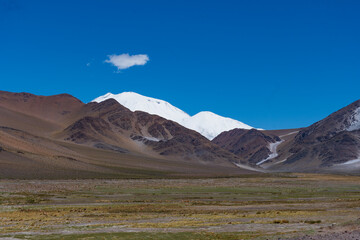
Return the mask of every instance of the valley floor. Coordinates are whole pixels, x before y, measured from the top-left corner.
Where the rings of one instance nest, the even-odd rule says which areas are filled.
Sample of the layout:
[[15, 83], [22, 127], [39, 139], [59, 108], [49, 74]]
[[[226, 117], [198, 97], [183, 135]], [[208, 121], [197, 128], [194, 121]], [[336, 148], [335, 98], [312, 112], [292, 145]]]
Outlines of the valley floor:
[[10, 239], [216, 239], [338, 239], [359, 238], [360, 218], [360, 177], [306, 174], [278, 174], [268, 175], [247, 176], [242, 178], [182, 179], [86, 180], [0, 180], [0, 238]]

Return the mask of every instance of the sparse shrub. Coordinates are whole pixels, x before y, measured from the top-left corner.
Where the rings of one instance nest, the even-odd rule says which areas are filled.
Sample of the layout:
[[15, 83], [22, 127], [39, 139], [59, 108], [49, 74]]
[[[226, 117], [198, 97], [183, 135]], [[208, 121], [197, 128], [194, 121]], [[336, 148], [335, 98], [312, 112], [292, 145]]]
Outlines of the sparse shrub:
[[273, 223], [276, 224], [282, 224], [289, 223], [289, 220], [274, 220]]
[[32, 204], [36, 203], [36, 199], [34, 197], [28, 196], [27, 196], [25, 200], [26, 203], [28, 204]]
[[305, 220], [304, 223], [311, 224], [316, 224], [321, 223], [321, 220]]

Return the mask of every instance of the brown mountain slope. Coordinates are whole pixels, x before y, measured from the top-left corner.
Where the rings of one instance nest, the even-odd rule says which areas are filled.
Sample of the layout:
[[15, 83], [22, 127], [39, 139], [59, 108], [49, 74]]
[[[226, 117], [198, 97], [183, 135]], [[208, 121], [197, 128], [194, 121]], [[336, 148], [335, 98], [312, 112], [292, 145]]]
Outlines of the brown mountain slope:
[[69, 95], [60, 95], [46, 97], [23, 93], [19, 94], [15, 93], [0, 92], [0, 178], [84, 178], [95, 177], [108, 178], [131, 177], [208, 176], [220, 176], [235, 175], [252, 172], [235, 166], [231, 161], [238, 161], [237, 157], [231, 153], [218, 147], [199, 134], [158, 116], [140, 112], [132, 112], [115, 101], [109, 100], [102, 103], [94, 103], [84, 104]]
[[280, 149], [278, 158], [273, 161], [278, 163], [273, 166], [268, 166], [272, 169], [279, 171], [302, 171], [309, 172], [322, 171], [349, 172], [358, 173], [360, 169], [359, 165], [355, 163], [344, 167], [344, 163], [348, 161], [359, 159], [360, 153], [360, 100], [349, 105], [330, 115], [324, 119], [308, 127], [301, 130], [290, 143]]
[[15, 93], [0, 91], [0, 107], [1, 107], [17, 112], [36, 117], [43, 120], [53, 122], [60, 124], [63, 120], [67, 119], [70, 115], [76, 112], [84, 105], [81, 101], [74, 97], [68, 94], [62, 94], [51, 96], [38, 96], [33, 94], [27, 93]]

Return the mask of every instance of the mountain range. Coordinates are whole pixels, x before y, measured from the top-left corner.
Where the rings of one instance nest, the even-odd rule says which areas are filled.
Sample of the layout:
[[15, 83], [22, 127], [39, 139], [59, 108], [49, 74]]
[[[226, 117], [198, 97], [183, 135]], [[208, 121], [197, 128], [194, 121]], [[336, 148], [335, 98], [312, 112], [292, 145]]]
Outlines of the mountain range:
[[124, 93], [116, 94], [108, 93], [93, 100], [93, 102], [101, 102], [110, 99], [114, 99], [127, 108], [132, 111], [141, 111], [160, 116], [166, 119], [171, 120], [185, 127], [196, 131], [211, 140], [221, 133], [221, 132], [237, 128], [248, 129], [252, 129], [252, 127], [239, 121], [229, 118], [223, 117], [208, 111], [203, 111], [191, 116], [178, 108], [165, 101], [145, 96], [132, 92], [122, 92]]
[[124, 178], [204, 176], [232, 176], [265, 172], [324, 172], [354, 174], [359, 174], [360, 166], [360, 99], [310, 126], [296, 129], [270, 130], [255, 129], [235, 120], [225, 118], [209, 112], [202, 112], [192, 117], [179, 109], [164, 101], [142, 96], [136, 93], [108, 94], [98, 98], [87, 104], [68, 94], [62, 94], [51, 96], [40, 96], [28, 93], [16, 93], [0, 91], [0, 166], [0, 178]]
[[213, 143], [197, 132], [184, 127], [173, 121], [141, 111], [133, 112], [121, 105], [115, 99], [109, 99], [99, 103], [93, 102], [86, 104], [68, 94], [63, 94], [52, 96], [39, 96], [28, 93], [15, 93], [0, 91], [0, 165], [0, 178], [91, 178], [95, 177], [108, 178], [130, 177], [201, 176], [218, 176], [251, 173], [251, 171], [236, 167], [231, 161], [241, 161], [237, 156]]

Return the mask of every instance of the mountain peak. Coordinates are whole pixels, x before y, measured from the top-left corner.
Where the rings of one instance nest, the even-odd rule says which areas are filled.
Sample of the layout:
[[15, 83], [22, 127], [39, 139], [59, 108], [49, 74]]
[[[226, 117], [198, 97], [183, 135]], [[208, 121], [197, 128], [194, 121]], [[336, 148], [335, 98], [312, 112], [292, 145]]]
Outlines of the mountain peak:
[[133, 111], [141, 111], [157, 115], [169, 120], [179, 123], [181, 125], [198, 132], [210, 140], [212, 139], [222, 132], [236, 128], [252, 129], [252, 127], [234, 119], [223, 117], [212, 112], [208, 111], [202, 111], [192, 116], [178, 108], [163, 100], [144, 96], [134, 92], [122, 92], [124, 93], [116, 94], [108, 93], [93, 100], [93, 102], [101, 102], [111, 98], [115, 99], [122, 105]]
[[198, 116], [209, 116], [207, 115], [214, 116], [220, 116], [212, 112], [208, 111], [202, 111], [198, 113], [193, 116], [193, 117]]

